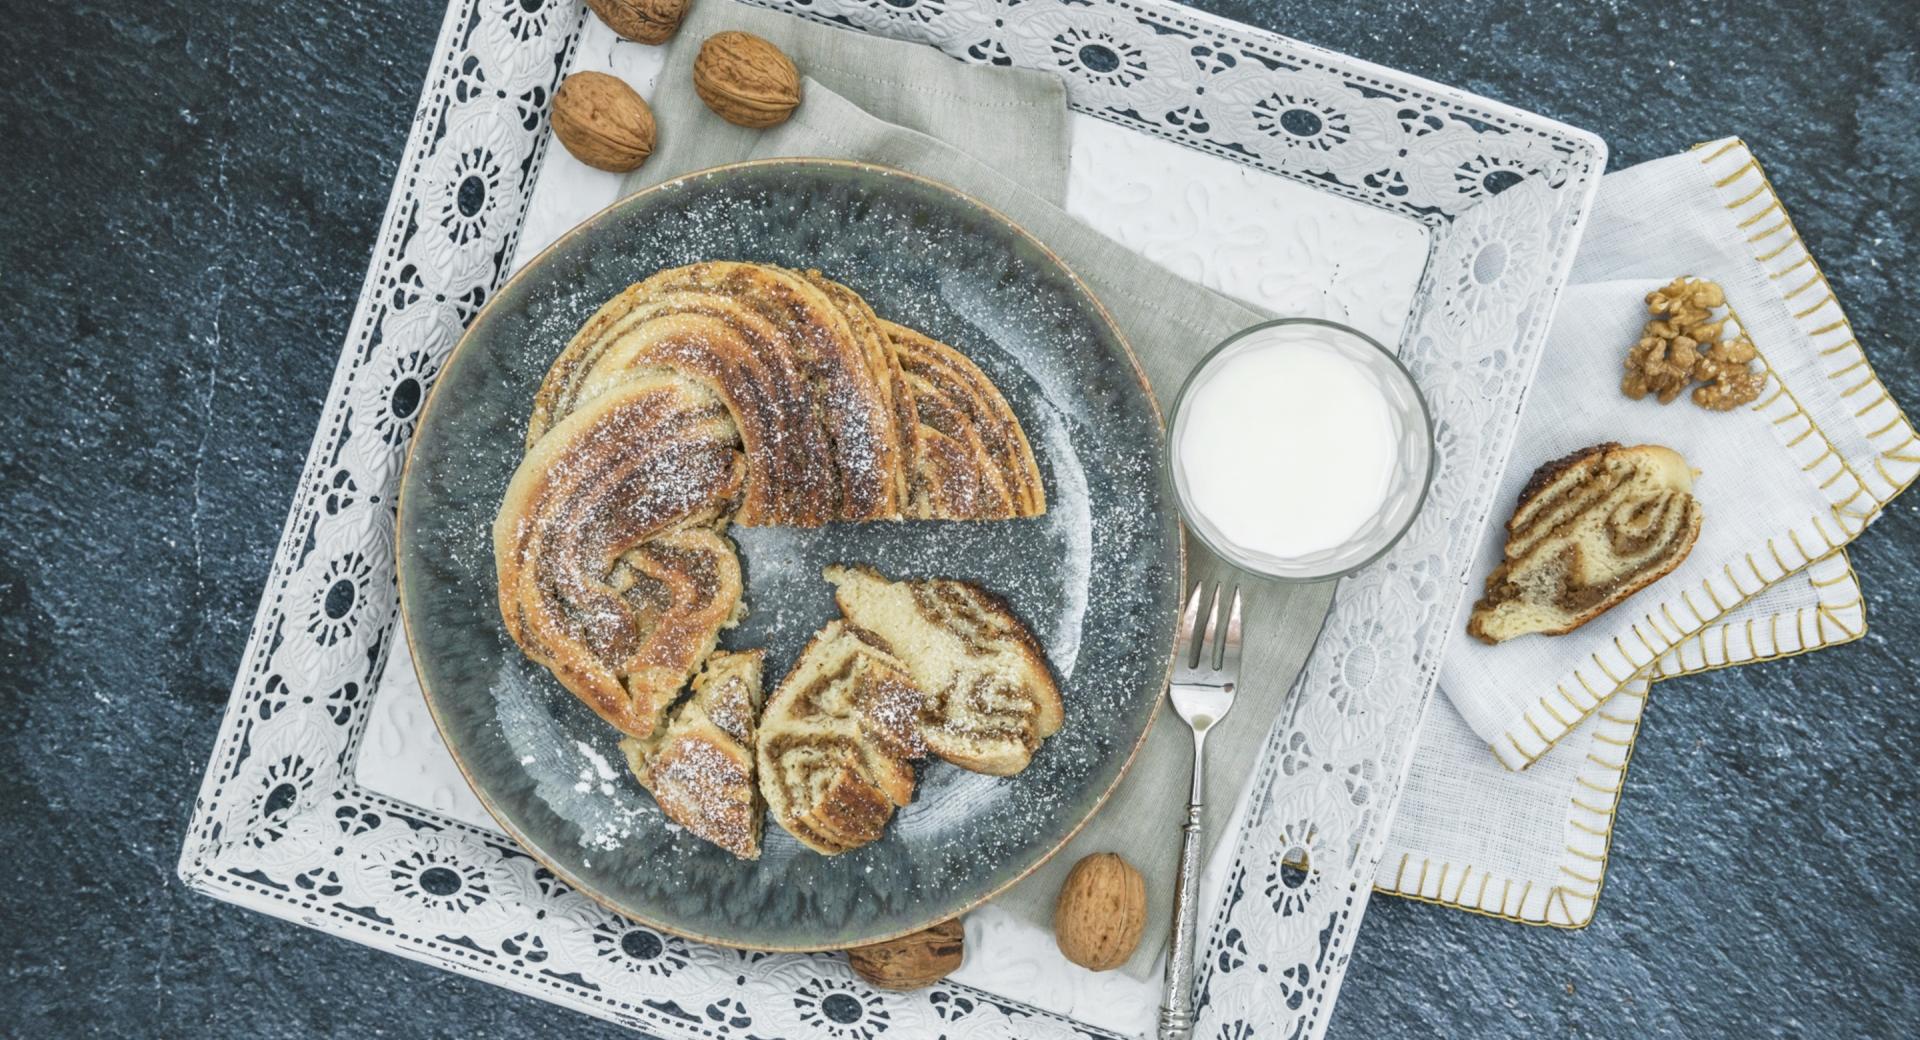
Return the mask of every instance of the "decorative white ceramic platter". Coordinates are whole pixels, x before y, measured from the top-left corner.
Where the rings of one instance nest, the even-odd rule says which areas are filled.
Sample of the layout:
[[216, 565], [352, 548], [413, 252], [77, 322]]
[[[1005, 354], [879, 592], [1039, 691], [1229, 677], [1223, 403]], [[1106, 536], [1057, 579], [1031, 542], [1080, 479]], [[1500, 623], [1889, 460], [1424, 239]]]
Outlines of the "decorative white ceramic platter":
[[[1236, 830], [1209, 867], [1200, 1036], [1318, 1037], [1326, 1028], [1466, 574], [1497, 476], [1606, 154], [1592, 135], [1454, 90], [1165, 3], [1112, 0], [761, 0], [809, 18], [936, 45], [961, 59], [1058, 70], [1075, 107], [1070, 211], [1179, 274], [1275, 311], [1338, 318], [1398, 347], [1435, 409], [1440, 459], [1433, 495], [1417, 526], [1387, 559], [1342, 583], [1320, 641], [1236, 811]], [[578, 68], [611, 69], [640, 84], [658, 71], [657, 51], [617, 40], [571, 0], [452, 0], [368, 273], [183, 849], [180, 876], [205, 893], [667, 1037], [1020, 1037], [1140, 1035], [1149, 1025], [1157, 988], [1117, 973], [1093, 976], [1060, 961], [1047, 935], [989, 907], [968, 917], [969, 965], [945, 984], [907, 995], [868, 989], [833, 955], [765, 955], [701, 946], [624, 921], [561, 885], [491, 824], [440, 747], [393, 626], [392, 495], [420, 401], [467, 319], [520, 262], [617, 194], [617, 182], [547, 148], [545, 109], [561, 76]]]

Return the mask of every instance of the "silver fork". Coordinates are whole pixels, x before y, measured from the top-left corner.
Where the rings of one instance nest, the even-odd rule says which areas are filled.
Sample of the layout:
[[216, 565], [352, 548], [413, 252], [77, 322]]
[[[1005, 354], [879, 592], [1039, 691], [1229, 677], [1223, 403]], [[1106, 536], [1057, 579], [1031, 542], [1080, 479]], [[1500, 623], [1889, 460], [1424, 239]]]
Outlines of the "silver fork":
[[[1172, 915], [1173, 923], [1159, 1023], [1159, 1040], [1189, 1040], [1193, 1026], [1193, 987], [1198, 910], [1197, 894], [1204, 808], [1204, 752], [1206, 735], [1232, 709], [1241, 659], [1241, 595], [1238, 586], [1233, 587], [1230, 609], [1223, 615], [1220, 602], [1222, 587], [1215, 583], [1210, 595], [1205, 582], [1195, 586], [1184, 609], [1176, 642], [1177, 657], [1168, 692], [1175, 710], [1193, 731], [1194, 751], [1190, 797], [1182, 832], [1181, 857]], [[1206, 609], [1204, 621], [1200, 618], [1204, 599]]]

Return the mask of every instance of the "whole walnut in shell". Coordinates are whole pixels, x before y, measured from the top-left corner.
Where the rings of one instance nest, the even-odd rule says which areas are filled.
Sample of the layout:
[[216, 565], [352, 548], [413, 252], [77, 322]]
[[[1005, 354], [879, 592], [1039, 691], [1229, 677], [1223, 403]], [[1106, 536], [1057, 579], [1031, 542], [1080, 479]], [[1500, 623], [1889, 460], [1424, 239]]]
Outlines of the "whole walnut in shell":
[[1064, 882], [1056, 903], [1054, 926], [1058, 948], [1070, 961], [1094, 971], [1110, 970], [1126, 963], [1140, 944], [1145, 925], [1146, 899], [1144, 880], [1136, 869], [1115, 853], [1098, 853], [1087, 856], [1074, 865]]
[[919, 989], [933, 984], [959, 968], [964, 960], [964, 929], [961, 921], [955, 918], [911, 934], [885, 942], [847, 950], [850, 965], [861, 977], [877, 987], [895, 990]]
[[665, 43], [677, 30], [691, 5], [690, 0], [586, 0], [587, 6], [620, 36], [642, 43], [655, 45]]
[[696, 92], [711, 110], [733, 124], [751, 128], [765, 128], [784, 122], [801, 101], [799, 72], [791, 60], [773, 44], [758, 36], [738, 31], [723, 31], [708, 38], [702, 45], [693, 65], [693, 81]]
[[626, 172], [641, 166], [654, 151], [656, 128], [651, 109], [643, 98], [622, 80], [600, 72], [581, 72], [569, 76], [555, 93], [550, 121], [556, 136], [571, 154], [587, 165], [610, 172]]

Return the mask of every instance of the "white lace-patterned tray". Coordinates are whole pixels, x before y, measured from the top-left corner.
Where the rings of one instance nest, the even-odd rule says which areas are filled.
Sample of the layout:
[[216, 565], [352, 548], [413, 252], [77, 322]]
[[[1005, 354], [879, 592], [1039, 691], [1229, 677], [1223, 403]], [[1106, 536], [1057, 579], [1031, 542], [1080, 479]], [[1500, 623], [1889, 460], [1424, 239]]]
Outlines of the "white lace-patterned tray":
[[[760, 0], [806, 17], [933, 44], [961, 59], [1057, 70], [1076, 108], [1070, 210], [1173, 271], [1277, 311], [1341, 318], [1400, 348], [1436, 415], [1440, 465], [1430, 502], [1414, 529], [1385, 560], [1342, 583], [1320, 641], [1236, 811], [1239, 828], [1210, 866], [1199, 1036], [1312, 1038], [1325, 1032], [1421, 719], [1480, 526], [1606, 153], [1594, 137], [1496, 103], [1164, 3], [1120, 0]], [[836, 955], [770, 955], [701, 946], [623, 920], [561, 885], [479, 813], [427, 721], [396, 633], [391, 542], [394, 487], [420, 401], [467, 319], [521, 260], [615, 196], [616, 182], [547, 147], [546, 108], [559, 78], [576, 68], [611, 68], [639, 85], [659, 67], [656, 51], [616, 40], [573, 1], [452, 0], [372, 261], [196, 808], [179, 873], [210, 895], [668, 1037], [1012, 1037], [1141, 1035], [1158, 993], [1120, 974], [1092, 975], [1062, 963], [1046, 937], [988, 906], [968, 918], [969, 963], [953, 980], [910, 994], [866, 988]]]

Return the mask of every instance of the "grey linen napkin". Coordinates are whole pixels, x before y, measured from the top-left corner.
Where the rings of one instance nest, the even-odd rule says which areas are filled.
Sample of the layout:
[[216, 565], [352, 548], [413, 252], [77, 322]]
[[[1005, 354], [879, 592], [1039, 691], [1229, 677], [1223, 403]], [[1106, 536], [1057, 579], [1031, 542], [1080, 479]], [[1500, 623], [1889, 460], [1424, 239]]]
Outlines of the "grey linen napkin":
[[[1164, 409], [1190, 369], [1213, 344], [1269, 316], [1174, 276], [1063, 212], [1069, 156], [1064, 86], [1050, 74], [962, 64], [928, 47], [867, 36], [724, 0], [699, 0], [672, 44], [652, 102], [660, 135], [658, 151], [625, 185], [629, 192], [695, 169], [761, 157], [831, 157], [873, 162], [942, 181], [1000, 210], [1046, 243], [1093, 289], [1126, 335]], [[1147, 741], [1110, 801], [1061, 852], [996, 900], [997, 905], [1048, 929], [1059, 887], [1073, 863], [1094, 852], [1117, 851], [1143, 873], [1148, 896], [1148, 932], [1126, 970], [1146, 977], [1166, 942], [1191, 760], [1189, 732], [1163, 702]], [[1246, 639], [1241, 692], [1233, 714], [1209, 739], [1206, 851], [1214, 851], [1268, 731], [1321, 629], [1333, 584], [1293, 585], [1242, 577]], [[802, 103], [788, 122], [762, 132], [731, 126], [710, 112], [690, 88], [691, 65], [702, 39], [725, 28], [752, 32], [780, 46], [805, 74]], [[1188, 582], [1232, 571], [1189, 540]]]

